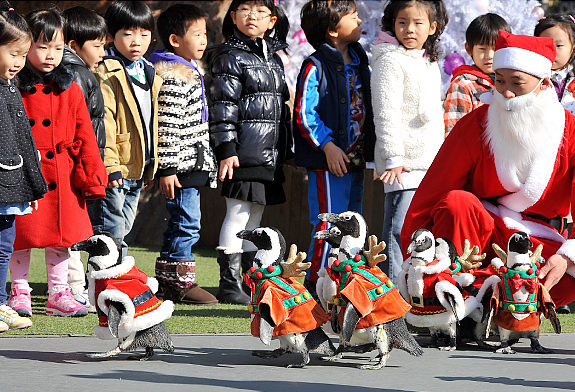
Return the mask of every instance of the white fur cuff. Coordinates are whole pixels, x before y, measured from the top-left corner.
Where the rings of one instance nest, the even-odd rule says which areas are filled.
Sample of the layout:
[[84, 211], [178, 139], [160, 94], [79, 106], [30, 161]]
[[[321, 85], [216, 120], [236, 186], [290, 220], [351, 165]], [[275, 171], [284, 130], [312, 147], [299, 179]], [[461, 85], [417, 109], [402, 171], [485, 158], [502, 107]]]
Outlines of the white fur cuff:
[[565, 241], [559, 249], [558, 248], [557, 254], [563, 255], [570, 259], [571, 263], [575, 263], [575, 239], [570, 239]]

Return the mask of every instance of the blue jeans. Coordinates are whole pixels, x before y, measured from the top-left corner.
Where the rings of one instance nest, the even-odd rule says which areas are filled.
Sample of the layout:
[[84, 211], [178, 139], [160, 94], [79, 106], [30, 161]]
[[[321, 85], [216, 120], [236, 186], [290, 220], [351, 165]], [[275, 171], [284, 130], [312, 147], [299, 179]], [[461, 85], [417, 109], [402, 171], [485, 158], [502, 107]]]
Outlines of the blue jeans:
[[198, 241], [200, 237], [199, 233], [201, 225], [200, 194], [198, 188], [175, 188], [174, 196], [173, 200], [166, 198], [166, 207], [170, 216], [168, 223], [168, 227], [163, 236], [163, 244], [161, 250], [161, 257], [176, 260], [195, 260], [191, 250]]
[[15, 215], [0, 215], [0, 305], [3, 305], [7, 303], [7, 295], [6, 286], [10, 259], [13, 251], [13, 247], [15, 236], [15, 227], [14, 223], [15, 219]]
[[106, 189], [106, 197], [88, 203], [88, 211], [92, 225], [95, 234], [104, 234], [114, 238], [121, 244], [122, 257], [127, 256], [128, 247], [124, 240], [125, 236], [130, 232], [135, 218], [142, 184], [142, 180], [135, 180], [123, 179], [122, 185], [110, 189]]
[[415, 188], [410, 190], [405, 190], [385, 193], [385, 204], [383, 230], [382, 237], [387, 246], [384, 252], [387, 256], [387, 261], [380, 263], [381, 268], [395, 284], [398, 276], [401, 271], [404, 258], [402, 251], [400, 236], [405, 216], [416, 190]]

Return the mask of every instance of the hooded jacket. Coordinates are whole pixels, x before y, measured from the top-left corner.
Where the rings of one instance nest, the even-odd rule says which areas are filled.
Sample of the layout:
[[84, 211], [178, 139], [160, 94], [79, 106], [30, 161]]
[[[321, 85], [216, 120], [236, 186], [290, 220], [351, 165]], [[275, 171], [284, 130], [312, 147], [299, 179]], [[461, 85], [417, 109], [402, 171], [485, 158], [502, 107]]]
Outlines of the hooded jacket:
[[239, 160], [239, 167], [234, 168], [234, 179], [243, 180], [268, 181], [274, 180], [275, 167], [285, 159], [293, 144], [290, 126], [290, 112], [286, 102], [289, 98], [289, 92], [285, 80], [283, 65], [280, 58], [275, 52], [286, 48], [287, 44], [267, 37], [265, 42], [252, 40], [236, 30], [235, 34], [227, 39], [215, 52], [211, 62], [211, 74], [212, 78], [209, 89], [210, 107], [209, 111], [210, 125], [210, 138], [218, 161], [236, 155]]
[[84, 61], [67, 46], [65, 46], [63, 58], [61, 64], [72, 72], [74, 81], [79, 85], [83, 93], [94, 130], [100, 153], [102, 160], [104, 157], [104, 151], [106, 142], [106, 138], [104, 124], [104, 102], [101, 90], [98, 82], [96, 78]]

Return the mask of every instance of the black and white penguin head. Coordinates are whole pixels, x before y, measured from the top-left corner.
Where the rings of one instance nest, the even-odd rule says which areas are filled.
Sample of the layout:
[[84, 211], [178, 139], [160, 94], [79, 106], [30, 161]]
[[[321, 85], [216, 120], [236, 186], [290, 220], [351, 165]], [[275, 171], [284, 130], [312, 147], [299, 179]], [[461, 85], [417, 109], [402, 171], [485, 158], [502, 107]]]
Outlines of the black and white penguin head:
[[361, 214], [351, 211], [347, 211], [339, 214], [331, 213], [323, 213], [318, 215], [318, 218], [323, 221], [326, 221], [339, 229], [342, 237], [339, 249], [340, 251], [346, 252], [353, 256], [363, 250], [368, 229], [366, 221]]
[[[424, 265], [434, 260], [436, 251], [435, 240], [434, 235], [428, 229], [417, 229], [412, 235], [410, 244], [408, 247], [407, 252], [411, 254], [411, 261], [412, 265]], [[445, 245], [439, 244], [443, 247]]]
[[508, 251], [507, 255], [506, 266], [511, 269], [519, 269], [530, 268], [531, 264], [530, 255], [529, 251], [533, 244], [526, 232], [518, 231], [511, 235], [508, 242]]
[[278, 265], [283, 259], [286, 249], [285, 239], [278, 229], [271, 227], [262, 227], [252, 230], [244, 230], [237, 233], [237, 237], [252, 242], [258, 249], [254, 258], [254, 263], [257, 264], [257, 268], [261, 268], [273, 265]]
[[89, 253], [88, 266], [94, 271], [103, 270], [119, 264], [121, 263], [120, 251], [120, 244], [113, 238], [102, 234], [90, 236], [87, 240], [73, 244], [70, 249], [73, 251], [85, 251]]
[[315, 232], [314, 239], [322, 239], [330, 244], [334, 248], [339, 248], [341, 241], [343, 237], [343, 234], [337, 226], [333, 226], [328, 229]]

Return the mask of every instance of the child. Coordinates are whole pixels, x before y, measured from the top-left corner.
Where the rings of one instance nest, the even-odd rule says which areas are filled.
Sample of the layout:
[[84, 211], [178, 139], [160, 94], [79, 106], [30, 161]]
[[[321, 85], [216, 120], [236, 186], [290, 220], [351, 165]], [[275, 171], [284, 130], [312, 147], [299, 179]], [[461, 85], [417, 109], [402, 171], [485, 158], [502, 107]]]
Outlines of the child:
[[199, 239], [201, 213], [199, 187], [209, 185], [216, 186], [216, 167], [215, 158], [209, 143], [208, 111], [203, 80], [197, 61], [201, 59], [207, 45], [206, 14], [196, 6], [188, 4], [176, 4], [163, 11], [157, 21], [159, 35], [166, 49], [164, 52], [154, 52], [150, 58], [158, 75], [162, 77], [163, 82], [158, 99], [159, 106], [158, 111], [158, 149], [159, 165], [157, 173], [162, 194], [166, 197], [166, 206], [170, 216], [160, 255], [156, 262], [156, 273], [164, 299], [198, 305], [215, 305], [219, 302], [213, 295], [199, 287], [196, 282], [195, 263], [192, 248]]
[[54, 9], [33, 11], [26, 17], [31, 30], [33, 42], [27, 57], [27, 62], [19, 77], [19, 86], [41, 158], [41, 168], [48, 185], [48, 192], [45, 198], [39, 201], [39, 211], [29, 216], [17, 216], [16, 221], [16, 236], [13, 254], [10, 263], [12, 286], [11, 306], [21, 315], [30, 316], [31, 310], [28, 276], [31, 248], [45, 248], [48, 283], [48, 297], [46, 311], [47, 315], [72, 316], [85, 316], [88, 310], [74, 299], [67, 284], [69, 251], [71, 245], [92, 235], [92, 229], [85, 204], [86, 200], [104, 196], [106, 181], [105, 169], [101, 160], [83, 95], [79, 86], [73, 81], [72, 74], [60, 64], [64, 51], [63, 21], [59, 12]]
[[373, 47], [372, 68], [372, 94], [376, 137], [375, 156], [376, 170], [384, 184], [385, 200], [383, 239], [387, 245], [386, 252], [389, 260], [382, 265], [384, 272], [395, 282], [404, 263], [401, 248], [400, 235], [405, 215], [415, 191], [426, 172], [444, 139], [444, 126], [442, 118], [440, 74], [437, 62], [438, 55], [437, 42], [448, 21], [447, 11], [442, 1], [413, 0], [409, 1], [392, 1], [386, 6], [382, 20], [383, 30], [393, 35], [397, 43], [382, 43]]
[[575, 45], [575, 21], [571, 15], [553, 15], [540, 20], [535, 29], [534, 34], [535, 36], [552, 38], [557, 51], [557, 56], [552, 65], [552, 71], [551, 80], [554, 86], [560, 101], [564, 107], [572, 113], [575, 113], [575, 72], [573, 68]]
[[235, 235], [240, 231], [253, 229], [259, 226], [265, 205], [277, 204], [286, 201], [282, 184], [284, 180], [282, 166], [291, 136], [288, 127], [289, 110], [284, 103], [289, 99], [282, 63], [276, 52], [287, 47], [284, 40], [275, 29], [278, 12], [272, 0], [261, 0], [255, 1], [233, 0], [223, 21], [223, 34], [226, 40], [216, 53], [211, 63], [212, 80], [209, 91], [212, 105], [210, 109], [210, 139], [219, 163], [219, 179], [223, 182], [222, 193], [226, 202], [226, 215], [220, 233], [218, 251], [218, 262], [220, 266], [220, 282], [217, 297], [221, 303], [248, 304], [250, 299], [242, 289], [241, 266], [246, 270], [250, 267], [257, 248], [248, 241], [243, 242]]
[[353, 1], [314, 1], [305, 4], [301, 13], [301, 25], [309, 42], [316, 51], [303, 62], [298, 79], [294, 109], [294, 135], [296, 164], [307, 169], [308, 181], [308, 200], [310, 220], [313, 227], [308, 259], [312, 264], [304, 282], [307, 289], [314, 293], [319, 270], [327, 265], [329, 245], [322, 240], [312, 240], [315, 232], [326, 229], [326, 223], [318, 219], [318, 213], [340, 213], [348, 210], [358, 212], [362, 211], [363, 184], [365, 161], [373, 161], [373, 115], [370, 92], [370, 72], [366, 53], [359, 43], [362, 22]]
[[491, 90], [494, 84], [494, 75], [492, 66], [495, 44], [499, 28], [511, 33], [511, 29], [508, 23], [497, 14], [487, 13], [476, 18], [471, 22], [466, 31], [466, 37], [465, 48], [468, 54], [473, 58], [474, 66], [463, 65], [453, 71], [451, 81], [444, 104], [444, 113], [445, 135], [446, 137], [458, 120], [465, 115], [482, 104], [479, 98], [485, 92]]
[[153, 66], [143, 57], [150, 45], [154, 22], [151, 10], [143, 1], [116, 1], [110, 5], [105, 15], [108, 31], [113, 40], [113, 44], [96, 73], [103, 94], [105, 107], [105, 129], [106, 137], [104, 161], [108, 175], [108, 185], [106, 191], [106, 197], [90, 206], [92, 222], [95, 234], [107, 234], [122, 244], [122, 257], [126, 256], [128, 247], [123, 238], [131, 231], [135, 216], [141, 189], [149, 189], [153, 184], [153, 177], [157, 168], [157, 99], [162, 81], [155, 73]]
[[[105, 146], [104, 107], [103, 97], [98, 82], [92, 72], [95, 71], [103, 57], [107, 31], [105, 21], [101, 16], [91, 10], [77, 6], [65, 10], [62, 14], [64, 21], [64, 39], [66, 43], [62, 61], [62, 65], [72, 71], [75, 82], [81, 87], [88, 109], [100, 151], [100, 155], [103, 160]], [[87, 307], [89, 311], [95, 312], [95, 307], [89, 303], [83, 266], [80, 256], [80, 252], [71, 252], [69, 262], [69, 271], [68, 282], [72, 293], [76, 301]], [[93, 201], [88, 201], [88, 212], [91, 212], [90, 206]]]
[[26, 21], [12, 9], [7, 2], [0, 2], [0, 112], [3, 116], [0, 120], [0, 132], [2, 136], [0, 147], [0, 160], [3, 165], [0, 171], [0, 333], [10, 328], [25, 328], [32, 325], [31, 319], [19, 316], [7, 303], [6, 286], [10, 259], [13, 249], [15, 230], [14, 225], [15, 215], [30, 214], [37, 205], [37, 200], [47, 192], [47, 187], [41, 172], [35, 144], [19, 91], [14, 87], [12, 80], [25, 64], [26, 55], [30, 47], [30, 33]]

